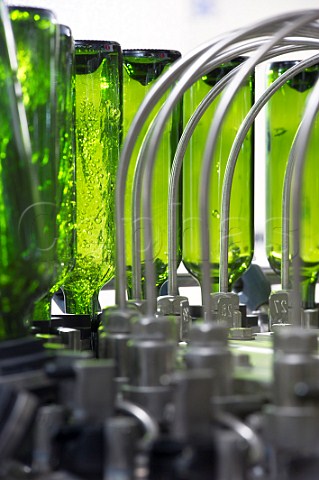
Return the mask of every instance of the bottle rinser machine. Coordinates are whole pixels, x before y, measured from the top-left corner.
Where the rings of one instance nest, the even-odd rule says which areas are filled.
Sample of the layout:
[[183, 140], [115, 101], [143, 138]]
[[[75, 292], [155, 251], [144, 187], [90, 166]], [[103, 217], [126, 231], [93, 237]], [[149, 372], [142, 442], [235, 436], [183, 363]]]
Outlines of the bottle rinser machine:
[[[318, 348], [319, 315], [315, 295], [319, 259], [316, 223], [317, 200], [316, 135], [319, 104], [318, 62], [319, 10], [304, 10], [283, 14], [221, 35], [182, 56], [178, 55], [149, 88], [124, 134], [120, 131], [118, 144], [110, 140], [122, 115], [108, 102], [107, 111], [112, 114], [107, 147], [121, 150], [113, 182], [114, 202], [108, 198], [101, 222], [106, 217], [113, 243], [102, 235], [101, 261], [105, 261], [103, 248], [113, 248], [114, 254], [106, 258], [113, 268], [105, 269], [112, 280], [103, 290], [115, 289], [115, 304], [100, 310], [95, 298], [93, 313], [67, 310], [42, 321], [35, 309], [22, 318], [18, 317], [26, 303], [17, 304], [11, 276], [10, 256], [1, 254], [0, 283], [0, 479], [7, 480], [196, 480], [316, 480], [319, 475], [319, 371]], [[11, 159], [20, 183], [12, 189], [7, 149], [1, 156], [0, 245], [16, 245], [13, 265], [25, 265], [25, 280], [16, 274], [30, 304], [36, 300], [38, 290], [34, 283], [40, 274], [44, 280], [42, 298], [47, 291], [59, 304], [63, 290], [67, 306], [71, 290], [81, 284], [82, 259], [93, 249], [94, 239], [81, 245], [81, 212], [94, 212], [95, 192], [106, 178], [95, 178], [91, 207], [78, 207], [74, 231], [66, 230], [71, 217], [61, 217], [55, 238], [61, 267], [56, 292], [50, 286], [53, 257], [46, 247], [33, 251], [31, 247], [43, 225], [39, 203], [52, 207], [51, 189], [39, 181], [51, 160], [37, 164], [33, 151], [36, 122], [31, 127], [26, 92], [19, 67], [19, 30], [14, 25], [17, 18], [1, 2], [1, 57], [2, 85], [5, 90], [0, 106], [8, 125], [9, 145], [16, 145]], [[253, 262], [253, 211], [251, 199], [257, 186], [253, 182], [254, 146], [254, 123], [261, 111], [266, 111], [267, 145], [266, 183], [267, 224], [266, 231], [267, 255], [273, 271]], [[168, 193], [160, 227], [155, 220], [153, 191], [159, 181], [155, 170], [168, 122], [179, 107], [188, 111], [172, 153], [167, 181]], [[199, 254], [188, 269], [196, 277], [201, 287], [202, 305], [191, 305], [186, 295], [180, 295], [180, 287], [198, 285], [192, 276], [179, 273], [179, 263], [192, 257], [182, 252], [185, 237]], [[156, 229], [167, 232], [167, 258], [166, 281], [159, 286]], [[183, 232], [185, 200], [192, 195], [196, 191], [197, 230]], [[255, 68], [266, 60], [270, 66], [270, 80], [259, 97], [253, 98]], [[82, 103], [76, 105], [76, 118], [59, 115], [51, 126], [52, 137], [58, 123], [67, 131], [81, 116]], [[221, 154], [225, 124], [234, 130], [221, 176]], [[68, 91], [58, 75], [53, 82], [64, 99], [76, 96], [82, 77]], [[132, 239], [127, 240], [126, 202], [128, 185], [132, 188]], [[239, 94], [249, 83], [249, 100], [237, 126]], [[81, 41], [81, 61], [74, 62], [79, 76], [93, 49]], [[194, 140], [211, 106], [215, 105], [200, 148]], [[199, 99], [187, 96], [200, 79], [205, 79], [207, 92]], [[73, 256], [67, 249], [77, 226], [79, 248]], [[118, 43], [109, 41], [107, 48], [120, 62], [122, 53]], [[83, 188], [80, 170], [75, 181], [69, 175], [66, 185]], [[277, 141], [285, 140], [294, 121], [294, 130], [284, 150], [280, 151]], [[192, 147], [198, 175], [191, 173], [188, 154]], [[21, 221], [14, 223], [21, 208], [29, 220], [29, 230]], [[211, 194], [218, 187], [218, 209], [211, 209]], [[9, 222], [1, 210], [2, 206], [15, 205]], [[249, 148], [245, 168], [239, 171], [240, 157]], [[247, 248], [244, 252], [241, 233], [247, 227]], [[89, 141], [81, 132], [81, 147], [84, 152]], [[73, 272], [72, 282], [64, 274], [68, 264]], [[85, 124], [87, 129], [96, 118], [92, 111]], [[60, 166], [51, 165], [53, 172], [61, 179]], [[88, 286], [93, 271], [83, 270]], [[281, 60], [285, 54], [295, 55], [296, 61]], [[288, 102], [284, 108], [279, 102], [278, 91]], [[60, 225], [67, 234], [59, 245]], [[135, 66], [139, 75], [142, 59], [138, 55]], [[223, 72], [211, 84], [211, 72]], [[105, 78], [103, 90], [110, 90], [110, 80]], [[295, 98], [305, 93], [301, 108]], [[23, 209], [21, 197], [33, 208]], [[43, 220], [55, 218], [54, 208]], [[130, 63], [135, 52], [126, 51]], [[97, 121], [95, 131], [106, 126]], [[167, 53], [162, 51], [159, 58], [167, 60]], [[238, 217], [235, 230], [232, 211]], [[47, 102], [46, 121], [51, 119]], [[114, 213], [114, 230], [109, 224]], [[197, 100], [190, 110], [190, 98]], [[150, 51], [147, 62], [154, 64]], [[61, 114], [63, 103], [56, 104]], [[61, 155], [66, 162], [69, 152]], [[2, 144], [6, 130], [2, 127]]]

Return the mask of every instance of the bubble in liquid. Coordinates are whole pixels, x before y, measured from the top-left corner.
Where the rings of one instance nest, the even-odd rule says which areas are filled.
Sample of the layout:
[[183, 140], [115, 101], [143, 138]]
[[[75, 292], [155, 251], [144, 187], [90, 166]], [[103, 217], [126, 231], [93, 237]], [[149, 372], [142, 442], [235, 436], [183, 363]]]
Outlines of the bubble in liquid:
[[220, 219], [220, 214], [218, 210], [216, 209], [212, 211], [212, 216], [215, 218]]

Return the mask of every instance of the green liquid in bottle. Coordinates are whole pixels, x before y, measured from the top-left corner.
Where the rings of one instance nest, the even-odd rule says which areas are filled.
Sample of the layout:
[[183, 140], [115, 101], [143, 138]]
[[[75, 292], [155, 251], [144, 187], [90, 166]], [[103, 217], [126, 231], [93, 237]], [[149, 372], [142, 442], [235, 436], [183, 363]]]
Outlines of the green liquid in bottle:
[[[266, 252], [270, 265], [276, 273], [280, 273], [281, 269], [282, 249], [282, 200], [284, 180], [289, 154], [301, 120], [307, 98], [319, 74], [319, 66], [316, 65], [305, 70], [290, 80], [274, 94], [267, 105], [267, 130], [268, 140], [266, 162]], [[302, 266], [302, 300], [305, 308], [314, 308], [314, 292], [319, 270], [319, 226], [317, 193], [319, 189], [319, 179], [317, 173], [317, 154], [319, 147], [319, 123], [316, 119], [312, 132], [307, 152], [302, 189], [302, 195], [301, 242], [300, 251]], [[282, 61], [271, 64], [268, 71], [268, 79], [270, 84], [289, 68], [298, 62], [291, 61]]]
[[115, 265], [114, 257], [115, 253], [114, 196], [116, 170], [119, 156], [121, 125], [121, 105], [122, 71], [120, 46], [114, 42], [90, 42], [76, 41], [76, 81], [75, 85], [76, 103], [76, 238], [74, 267], [63, 286], [66, 302], [66, 312], [74, 314], [95, 314], [98, 308], [98, 295], [101, 288], [114, 275]]
[[51, 316], [51, 300], [54, 293], [65, 283], [67, 275], [72, 269], [74, 262], [75, 192], [75, 163], [74, 130], [75, 96], [74, 91], [75, 85], [74, 58], [74, 43], [70, 29], [63, 25], [59, 25], [60, 37], [59, 55], [57, 69], [57, 109], [58, 137], [60, 142], [59, 163], [59, 169], [57, 181], [58, 190], [57, 195], [57, 227], [58, 231], [57, 240], [57, 277], [55, 283], [50, 289], [48, 293], [35, 304], [32, 316], [33, 320], [50, 320]]
[[[237, 161], [232, 187], [230, 213], [228, 264], [228, 274], [229, 290], [235, 280], [248, 268], [253, 256], [253, 135], [251, 130], [246, 137]], [[202, 160], [209, 130], [220, 97], [217, 97], [200, 120], [193, 134], [186, 152], [183, 167], [183, 262], [188, 271], [200, 281], [201, 273], [200, 211], [199, 206], [199, 194]], [[253, 81], [251, 78], [239, 91], [224, 121], [215, 152], [214, 165], [212, 172], [210, 198], [211, 219], [210, 223], [211, 241], [211, 265], [214, 282], [211, 289], [217, 292], [219, 284], [220, 240], [220, 217], [223, 183], [225, 170], [229, 154], [236, 134], [253, 101]], [[184, 95], [184, 126], [199, 104], [219, 79], [240, 63], [240, 61], [232, 61], [214, 70], [194, 84]]]
[[[156, 271], [156, 285], [159, 289], [168, 277], [168, 233], [167, 229], [168, 217], [168, 191], [170, 171], [175, 152], [182, 130], [182, 107], [180, 103], [175, 109], [170, 119], [167, 123], [161, 141], [156, 160], [154, 171], [154, 180], [152, 194], [152, 211], [154, 260]], [[123, 78], [123, 131], [125, 136], [138, 109], [144, 98], [161, 74], [165, 72], [173, 62], [180, 58], [181, 53], [171, 50], [144, 50], [123, 50], [124, 71]], [[145, 135], [153, 119], [168, 96], [165, 94], [153, 110], [151, 116], [144, 124], [134, 149], [131, 159], [126, 187], [125, 208], [126, 256], [128, 283], [128, 296], [132, 299], [132, 197], [134, 173], [139, 152]], [[141, 232], [141, 246], [142, 288], [144, 288], [143, 241], [143, 232]]]
[[[55, 52], [56, 24], [53, 14], [47, 10], [22, 8], [10, 8], [10, 16], [15, 39], [18, 63], [18, 75], [22, 88], [23, 101], [28, 121], [32, 150], [32, 164], [27, 164], [20, 158], [13, 134], [12, 119], [8, 110], [9, 102], [5, 95], [1, 95], [0, 104], [1, 117], [0, 130], [0, 310], [0, 340], [20, 337], [26, 335], [28, 331], [26, 316], [32, 302], [45, 292], [54, 279], [54, 243], [56, 236], [55, 208], [56, 162], [56, 145], [53, 133], [55, 125], [54, 85], [52, 81], [53, 65], [50, 59]], [[0, 81], [5, 93], [8, 72], [1, 58]]]

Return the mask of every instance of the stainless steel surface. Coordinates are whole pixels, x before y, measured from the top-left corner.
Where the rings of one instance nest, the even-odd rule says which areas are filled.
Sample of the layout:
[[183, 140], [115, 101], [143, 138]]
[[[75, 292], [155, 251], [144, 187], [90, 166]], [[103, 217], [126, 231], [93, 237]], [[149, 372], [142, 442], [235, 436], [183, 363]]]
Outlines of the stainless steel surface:
[[78, 360], [74, 363], [75, 377], [76, 378], [74, 390], [74, 415], [77, 421], [81, 421], [87, 420], [93, 423], [103, 421], [114, 413], [115, 393], [115, 386], [114, 382], [115, 370], [115, 365], [113, 360], [105, 360], [90, 359], [86, 360]]

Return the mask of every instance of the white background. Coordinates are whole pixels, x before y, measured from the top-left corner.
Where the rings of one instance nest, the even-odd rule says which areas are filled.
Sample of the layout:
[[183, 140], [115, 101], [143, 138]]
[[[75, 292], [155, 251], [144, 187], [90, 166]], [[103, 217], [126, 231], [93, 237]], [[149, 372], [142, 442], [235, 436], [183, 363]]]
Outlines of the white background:
[[123, 48], [165, 48], [176, 49], [184, 53], [219, 34], [235, 28], [242, 27], [258, 20], [277, 14], [294, 10], [310, 8], [319, 8], [319, 0], [145, 0], [18, 0], [14, 1], [8, 0], [8, 4], [35, 6], [51, 9], [56, 15], [59, 22], [68, 25], [72, 30], [74, 38], [79, 39], [104, 40], [111, 40], [118, 41]]

